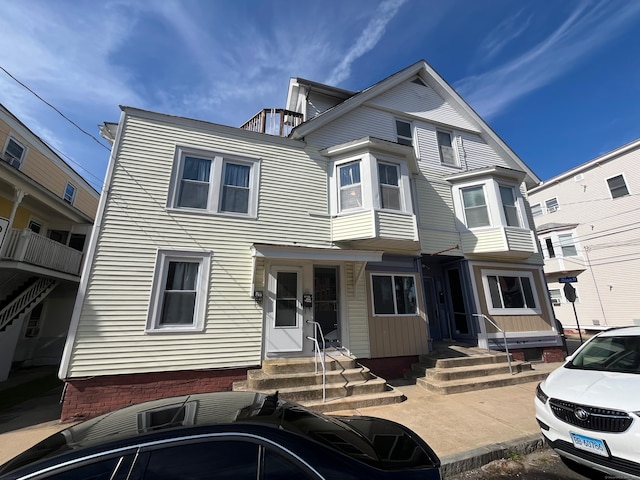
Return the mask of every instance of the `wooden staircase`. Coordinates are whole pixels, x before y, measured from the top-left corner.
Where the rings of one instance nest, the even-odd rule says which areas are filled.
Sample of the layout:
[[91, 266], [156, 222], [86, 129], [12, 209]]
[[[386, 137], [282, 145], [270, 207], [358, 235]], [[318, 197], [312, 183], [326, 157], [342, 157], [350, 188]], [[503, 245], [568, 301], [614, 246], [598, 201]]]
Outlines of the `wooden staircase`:
[[350, 357], [337, 354], [326, 354], [326, 387], [325, 400], [323, 401], [322, 377], [321, 367], [316, 374], [314, 358], [289, 358], [264, 360], [261, 369], [248, 371], [246, 381], [234, 382], [233, 391], [254, 391], [272, 394], [278, 390], [280, 398], [298, 403], [320, 412], [346, 410], [397, 403], [406, 399], [403, 394], [387, 384], [385, 380], [372, 374], [369, 369], [358, 364]]
[[445, 343], [437, 345], [432, 353], [425, 355], [421, 355], [419, 363], [413, 364], [411, 370], [404, 376], [409, 380], [415, 380], [416, 384], [432, 392], [442, 394], [449, 394], [518, 384], [542, 380], [547, 376], [549, 372], [533, 370], [531, 363], [511, 360], [512, 373], [510, 373], [507, 354], [499, 351], [490, 351], [476, 347]]

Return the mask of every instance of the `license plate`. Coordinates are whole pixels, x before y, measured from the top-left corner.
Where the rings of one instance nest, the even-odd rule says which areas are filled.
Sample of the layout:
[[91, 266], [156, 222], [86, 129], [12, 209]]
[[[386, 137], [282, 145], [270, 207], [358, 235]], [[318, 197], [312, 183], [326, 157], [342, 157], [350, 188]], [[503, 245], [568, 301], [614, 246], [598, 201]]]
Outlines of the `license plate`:
[[569, 432], [573, 442], [573, 443], [576, 448], [594, 453], [603, 456], [608, 457], [609, 455], [607, 449], [603, 440], [593, 438], [586, 436], [573, 433]]

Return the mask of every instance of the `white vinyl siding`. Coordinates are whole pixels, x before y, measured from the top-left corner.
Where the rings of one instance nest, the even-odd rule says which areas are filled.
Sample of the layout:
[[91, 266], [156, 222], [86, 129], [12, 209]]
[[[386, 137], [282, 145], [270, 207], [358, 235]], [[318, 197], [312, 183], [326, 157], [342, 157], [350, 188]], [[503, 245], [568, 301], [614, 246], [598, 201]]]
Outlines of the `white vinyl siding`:
[[[250, 366], [260, 364], [262, 339], [262, 311], [251, 297], [252, 263], [250, 248], [253, 243], [279, 243], [284, 238], [301, 244], [324, 245], [330, 242], [330, 219], [322, 215], [308, 215], [327, 211], [327, 177], [322, 162], [310, 160], [301, 143], [254, 134], [235, 135], [235, 129], [209, 125], [204, 129], [201, 122], [176, 124], [172, 120], [126, 116], [122, 141], [104, 214], [104, 220], [80, 317], [75, 347], [70, 362], [70, 377], [157, 371]], [[260, 208], [255, 221], [239, 217], [213, 216], [167, 210], [166, 205], [175, 151], [178, 144], [216, 152], [231, 152], [242, 157], [260, 157]], [[213, 252], [203, 333], [165, 333], [161, 335], [144, 335], [158, 249], [205, 250]], [[299, 178], [305, 178], [304, 190], [300, 188]]]
[[352, 354], [357, 357], [370, 358], [370, 347], [368, 317], [369, 310], [368, 306], [366, 290], [366, 275], [360, 275], [360, 281], [356, 284], [354, 283], [356, 278], [356, 269], [364, 268], [364, 264], [357, 262], [349, 262], [345, 268], [347, 300], [347, 312], [349, 320], [348, 324], [349, 334], [349, 348]]

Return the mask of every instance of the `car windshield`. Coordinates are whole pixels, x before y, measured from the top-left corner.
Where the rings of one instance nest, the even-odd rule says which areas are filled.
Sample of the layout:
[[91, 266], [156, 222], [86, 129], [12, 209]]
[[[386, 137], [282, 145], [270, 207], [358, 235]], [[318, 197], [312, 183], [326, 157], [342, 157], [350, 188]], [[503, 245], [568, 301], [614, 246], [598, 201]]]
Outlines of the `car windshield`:
[[582, 350], [581, 349], [567, 365], [568, 368], [614, 372], [633, 373], [640, 374], [640, 336], [603, 336], [592, 339]]

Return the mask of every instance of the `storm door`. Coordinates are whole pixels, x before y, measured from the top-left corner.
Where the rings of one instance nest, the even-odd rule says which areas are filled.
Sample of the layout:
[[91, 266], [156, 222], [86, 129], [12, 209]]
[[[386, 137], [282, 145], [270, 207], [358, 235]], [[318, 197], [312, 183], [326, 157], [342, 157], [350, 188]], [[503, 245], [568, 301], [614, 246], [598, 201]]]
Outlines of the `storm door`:
[[303, 345], [303, 319], [301, 295], [302, 289], [302, 273], [300, 268], [273, 268], [269, 276], [269, 291], [266, 320], [267, 324], [267, 353], [291, 352], [302, 351]]
[[467, 338], [471, 336], [470, 325], [464, 298], [464, 288], [459, 268], [454, 268], [446, 271], [449, 293], [453, 316], [453, 321], [451, 327], [452, 338]]
[[340, 347], [339, 320], [338, 287], [338, 282], [337, 267], [316, 267], [314, 269], [314, 321], [319, 323], [325, 338], [325, 343], [327, 347]]

